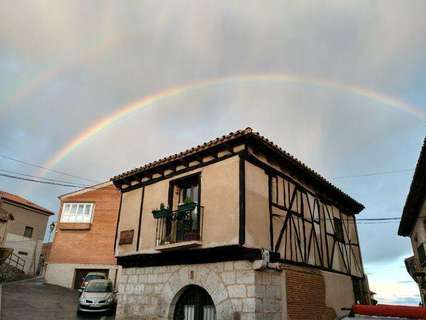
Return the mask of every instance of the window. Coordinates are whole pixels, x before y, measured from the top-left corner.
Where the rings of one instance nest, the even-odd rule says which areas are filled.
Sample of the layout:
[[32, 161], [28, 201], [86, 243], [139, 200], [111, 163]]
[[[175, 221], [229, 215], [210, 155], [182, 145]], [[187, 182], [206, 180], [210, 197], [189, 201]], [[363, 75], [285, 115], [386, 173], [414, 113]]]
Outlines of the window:
[[91, 223], [94, 205], [93, 203], [64, 203], [61, 218], [61, 222], [70, 223]]
[[[186, 202], [191, 201], [198, 204], [200, 196], [199, 191], [200, 175], [196, 175], [186, 177], [174, 182], [174, 193], [173, 206], [180, 205]], [[175, 223], [175, 233], [173, 237], [175, 241], [199, 240], [200, 236], [199, 232], [200, 230], [200, 209], [197, 207], [190, 212], [181, 220]], [[172, 231], [173, 228], [169, 230]], [[171, 227], [170, 223], [169, 227]]]
[[216, 320], [216, 312], [214, 304], [212, 299], [206, 290], [202, 288], [195, 285], [190, 285], [182, 294], [177, 301], [174, 313], [173, 319], [176, 320]]
[[32, 238], [33, 232], [33, 228], [28, 226], [26, 226], [24, 232], [24, 237], [28, 238]]
[[157, 220], [156, 237], [156, 241], [157, 245], [166, 245], [172, 243], [187, 241], [201, 241], [202, 208], [200, 205], [200, 189], [201, 175], [199, 173], [177, 179], [170, 182], [169, 195], [169, 207], [172, 211], [172, 216]]
[[175, 198], [174, 204], [180, 204], [186, 201], [192, 201], [198, 204], [199, 198], [199, 175], [194, 175], [196, 176], [191, 176], [187, 178], [183, 178], [179, 180], [174, 182]]
[[343, 242], [344, 242], [344, 238], [343, 227], [341, 219], [337, 218], [334, 218], [335, 236], [338, 241]]

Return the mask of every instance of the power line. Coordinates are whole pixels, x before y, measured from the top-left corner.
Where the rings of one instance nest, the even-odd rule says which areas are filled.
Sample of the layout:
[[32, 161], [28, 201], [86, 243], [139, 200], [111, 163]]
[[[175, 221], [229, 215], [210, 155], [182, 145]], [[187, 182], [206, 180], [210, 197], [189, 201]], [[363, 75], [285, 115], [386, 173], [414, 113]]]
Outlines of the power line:
[[353, 178], [366, 177], [382, 175], [386, 175], [399, 173], [408, 172], [414, 171], [416, 169], [399, 169], [401, 170], [384, 171], [378, 172], [374, 172], [362, 174], [354, 175], [340, 176], [330, 178], [332, 179], [342, 179]]
[[[72, 184], [76, 184], [77, 186], [77, 183], [72, 183], [74, 182], [64, 180], [47, 178], [45, 177], [32, 175], [15, 171], [8, 170], [4, 169], [0, 169], [0, 171], [6, 173], [14, 175], [16, 174], [22, 176], [28, 177], [35, 178], [48, 181], [61, 183]], [[89, 185], [85, 185], [81, 184], [82, 187], [85, 187]], [[80, 185], [79, 182], [78, 185]]]
[[[37, 183], [53, 185], [69, 187], [87, 189], [93, 189], [89, 186], [84, 186], [67, 183], [62, 183], [50, 181], [44, 181], [35, 179], [20, 177], [12, 175], [0, 173], [0, 176], [13, 179], [28, 181]], [[365, 224], [382, 224], [395, 222], [399, 222], [401, 219], [401, 217], [385, 217], [381, 218], [359, 218], [355, 220], [358, 225]], [[335, 218], [319, 218], [319, 220], [323, 220], [333, 221]], [[353, 219], [349, 219], [339, 219], [341, 220], [354, 221]]]
[[[6, 174], [0, 173], [0, 176], [12, 179], [21, 180], [39, 183], [44, 184], [54, 185], [61, 186], [77, 188], [81, 188], [83, 186], [79, 185], [62, 183], [57, 182], [45, 181], [35, 179], [20, 177], [13, 175]], [[89, 188], [91, 187], [86, 187]]]
[[96, 183], [99, 183], [99, 181], [74, 175], [60, 171], [52, 169], [36, 164], [24, 161], [8, 156], [0, 154], [0, 157], [8, 160], [13, 161], [26, 165], [43, 169], [63, 175], [71, 177], [88, 181]]

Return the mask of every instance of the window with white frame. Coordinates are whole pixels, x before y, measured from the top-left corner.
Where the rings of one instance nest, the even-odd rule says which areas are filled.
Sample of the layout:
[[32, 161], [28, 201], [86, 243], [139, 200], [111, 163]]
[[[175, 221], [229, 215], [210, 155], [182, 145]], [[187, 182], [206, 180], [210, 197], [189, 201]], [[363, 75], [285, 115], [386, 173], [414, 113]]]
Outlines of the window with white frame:
[[94, 203], [64, 203], [60, 222], [73, 223], [91, 223], [92, 217], [94, 207]]

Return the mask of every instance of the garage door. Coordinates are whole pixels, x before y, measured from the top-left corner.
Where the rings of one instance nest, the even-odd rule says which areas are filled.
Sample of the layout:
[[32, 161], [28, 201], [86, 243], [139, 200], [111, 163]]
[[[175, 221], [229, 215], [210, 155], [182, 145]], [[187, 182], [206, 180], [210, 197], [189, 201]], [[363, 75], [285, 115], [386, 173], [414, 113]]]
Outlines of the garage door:
[[90, 272], [95, 272], [104, 273], [108, 278], [109, 269], [75, 269], [74, 281], [74, 285], [73, 288], [76, 289], [80, 288], [82, 283], [82, 279]]

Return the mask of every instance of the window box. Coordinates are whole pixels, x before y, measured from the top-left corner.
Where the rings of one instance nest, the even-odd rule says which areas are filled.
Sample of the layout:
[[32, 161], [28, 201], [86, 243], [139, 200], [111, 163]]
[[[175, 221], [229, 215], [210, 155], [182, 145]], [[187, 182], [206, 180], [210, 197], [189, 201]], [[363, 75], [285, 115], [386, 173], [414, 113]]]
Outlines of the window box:
[[91, 223], [66, 223], [60, 222], [58, 225], [58, 229], [61, 230], [90, 230], [91, 228]]
[[196, 203], [194, 202], [184, 202], [186, 203], [179, 204], [178, 207], [178, 211], [180, 212], [184, 212], [186, 213], [192, 211], [196, 208]]
[[171, 210], [167, 208], [164, 207], [164, 204], [161, 204], [160, 207], [160, 209], [153, 210], [152, 213], [154, 218], [157, 219], [166, 218], [170, 218], [172, 215]]

